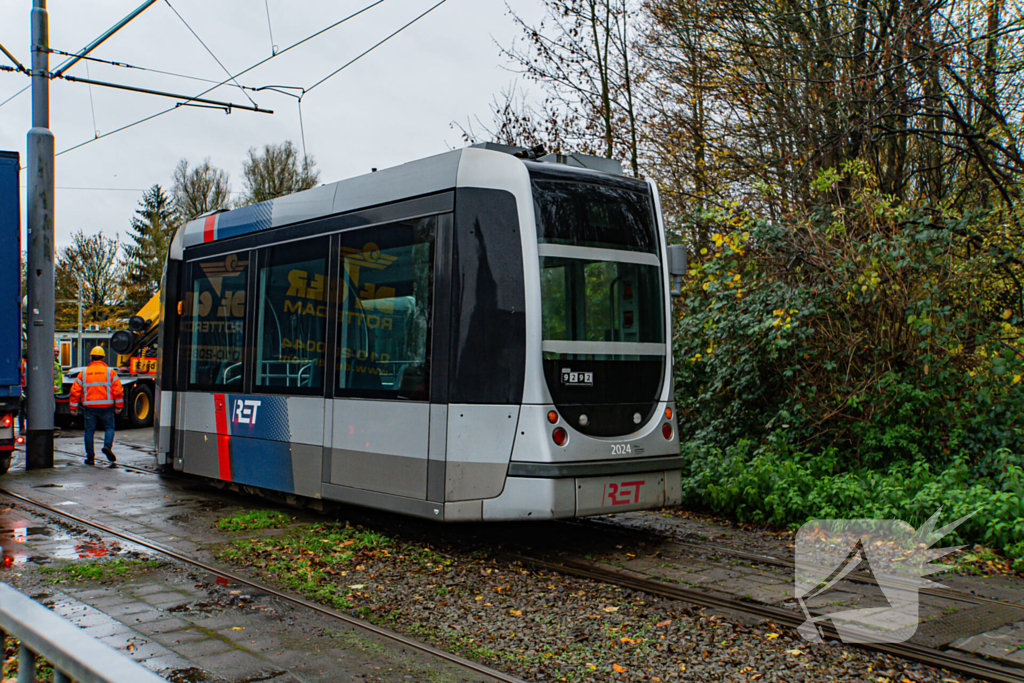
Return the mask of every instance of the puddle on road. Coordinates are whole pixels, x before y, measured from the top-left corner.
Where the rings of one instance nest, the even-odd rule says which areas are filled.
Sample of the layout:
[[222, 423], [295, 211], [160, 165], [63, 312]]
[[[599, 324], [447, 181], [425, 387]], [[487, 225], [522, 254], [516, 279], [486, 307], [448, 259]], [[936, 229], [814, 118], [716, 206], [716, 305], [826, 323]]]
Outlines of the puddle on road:
[[20, 566], [27, 563], [44, 564], [55, 559], [64, 560], [89, 560], [119, 556], [127, 552], [137, 552], [149, 554], [145, 549], [135, 548], [134, 544], [115, 541], [105, 541], [60, 525], [42, 526], [36, 520], [18, 516], [12, 510], [0, 511], [0, 571]]

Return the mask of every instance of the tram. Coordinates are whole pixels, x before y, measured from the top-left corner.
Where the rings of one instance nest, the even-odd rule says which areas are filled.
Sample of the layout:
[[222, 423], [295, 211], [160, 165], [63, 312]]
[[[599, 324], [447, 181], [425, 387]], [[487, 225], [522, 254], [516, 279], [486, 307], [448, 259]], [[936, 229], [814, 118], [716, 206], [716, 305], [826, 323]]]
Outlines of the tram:
[[667, 250], [655, 183], [624, 177], [616, 161], [581, 155], [561, 156], [485, 143], [191, 221], [174, 235], [163, 278], [155, 434], [160, 466], [247, 487], [383, 509], [447, 522], [567, 518], [657, 507], [680, 503], [682, 462], [673, 404]]

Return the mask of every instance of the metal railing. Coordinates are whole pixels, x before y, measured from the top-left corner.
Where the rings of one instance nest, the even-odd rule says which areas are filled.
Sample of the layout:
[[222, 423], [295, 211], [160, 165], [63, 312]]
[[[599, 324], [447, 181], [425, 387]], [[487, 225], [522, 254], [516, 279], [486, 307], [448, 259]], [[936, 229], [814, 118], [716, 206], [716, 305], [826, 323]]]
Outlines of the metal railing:
[[[76, 682], [81, 683], [166, 683], [166, 680], [149, 671], [130, 658], [99, 641], [37, 602], [5, 584], [0, 583], [0, 637], [11, 636], [20, 642], [17, 683], [34, 683], [36, 657], [43, 657], [54, 669], [54, 683]], [[0, 645], [0, 671], [5, 658]]]

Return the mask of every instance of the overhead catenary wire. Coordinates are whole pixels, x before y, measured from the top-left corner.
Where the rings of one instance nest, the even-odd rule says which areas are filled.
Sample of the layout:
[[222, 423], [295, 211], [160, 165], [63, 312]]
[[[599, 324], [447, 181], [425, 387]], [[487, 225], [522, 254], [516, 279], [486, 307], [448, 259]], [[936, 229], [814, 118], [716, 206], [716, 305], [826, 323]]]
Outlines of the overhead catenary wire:
[[272, 50], [272, 55], [276, 54], [277, 48], [273, 38], [272, 25], [269, 6], [269, 0], [265, 0], [265, 4], [267, 16], [269, 36]]
[[444, 4], [448, 0], [441, 0], [395, 31], [325, 77], [315, 83], [311, 86], [305, 89], [303, 96], [311, 91], [343, 70], [357, 61], [414, 24], [437, 8]]
[[[230, 83], [224, 83], [215, 79], [212, 79], [136, 65], [124, 62], [104, 59], [90, 56], [83, 56], [82, 61], [90, 61], [126, 69], [137, 70], [206, 83], [211, 83], [227, 85], [231, 87], [236, 87], [242, 90], [258, 91], [259, 88], [252, 86]], [[65, 51], [51, 48], [50, 52], [55, 54], [66, 55], [72, 54]]]
[[[94, 137], [99, 135], [99, 130], [96, 122], [96, 118], [92, 86], [91, 82], [88, 87], [93, 127], [94, 133]], [[91, 79], [88, 62], [85, 66], [87, 77]]]
[[263, 59], [231, 77], [224, 80], [183, 102], [153, 114], [94, 138], [75, 145], [59, 152], [54, 156], [59, 156], [120, 132], [154, 119], [176, 110], [181, 106], [197, 99], [236, 78], [297, 47], [385, 2], [387, 0], [375, 0], [374, 2], [293, 44], [271, 56]]
[[[225, 73], [229, 75], [229, 80], [234, 81], [236, 85], [240, 86], [230, 72], [213, 52], [199, 36], [195, 31], [175, 8], [171, 4], [169, 0], [165, 0], [165, 3], [206, 50], [221, 67]], [[243, 94], [247, 97], [254, 106], [257, 106], [254, 100], [242, 89]]]

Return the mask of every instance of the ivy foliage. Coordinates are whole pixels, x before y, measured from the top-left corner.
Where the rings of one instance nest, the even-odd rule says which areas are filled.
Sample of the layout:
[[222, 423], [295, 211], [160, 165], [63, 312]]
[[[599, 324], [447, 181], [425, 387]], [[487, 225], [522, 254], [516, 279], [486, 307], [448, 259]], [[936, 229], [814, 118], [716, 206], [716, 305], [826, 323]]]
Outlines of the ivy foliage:
[[1024, 548], [1024, 518], [1014, 509], [996, 512], [999, 496], [1022, 498], [1019, 455], [1024, 454], [1024, 333], [1021, 328], [1020, 255], [999, 238], [1004, 214], [963, 215], [905, 208], [874, 189], [870, 175], [855, 163], [820, 175], [815, 189], [828, 196], [822, 207], [778, 223], [738, 214], [713, 216], [718, 231], [694, 260], [675, 312], [676, 401], [690, 471], [684, 474], [684, 488], [691, 501], [743, 520], [790, 526], [819, 516], [896, 516], [917, 524], [945, 504], [951, 514], [978, 512], [961, 537]]

